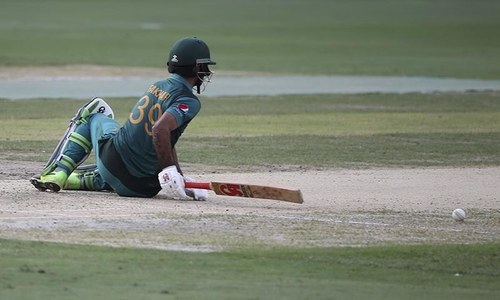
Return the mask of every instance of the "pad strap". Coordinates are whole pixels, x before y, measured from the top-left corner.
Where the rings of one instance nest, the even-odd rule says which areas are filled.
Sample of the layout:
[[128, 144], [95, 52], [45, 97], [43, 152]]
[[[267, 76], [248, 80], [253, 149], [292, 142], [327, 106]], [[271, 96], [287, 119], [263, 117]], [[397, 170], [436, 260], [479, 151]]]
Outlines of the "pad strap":
[[68, 156], [64, 155], [61, 155], [60, 160], [59, 158], [59, 163], [68, 169], [72, 171], [73, 170], [77, 167], [77, 165], [75, 161]]
[[84, 173], [83, 176], [84, 185], [87, 189], [92, 191], [95, 190], [94, 183], [94, 172], [86, 172], [88, 173]]
[[68, 139], [69, 139], [69, 141], [73, 142], [82, 147], [87, 154], [91, 152], [92, 148], [92, 144], [91, 143], [87, 138], [80, 134], [75, 131], [71, 133]]

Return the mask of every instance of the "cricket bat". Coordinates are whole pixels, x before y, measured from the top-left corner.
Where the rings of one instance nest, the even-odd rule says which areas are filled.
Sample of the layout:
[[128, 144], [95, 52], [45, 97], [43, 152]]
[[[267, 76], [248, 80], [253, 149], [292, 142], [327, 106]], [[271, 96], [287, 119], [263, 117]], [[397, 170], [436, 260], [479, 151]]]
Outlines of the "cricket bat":
[[234, 183], [214, 182], [191, 182], [185, 181], [185, 188], [190, 188], [212, 190], [218, 195], [239, 197], [256, 198], [276, 200], [297, 203], [303, 203], [303, 198], [300, 190], [288, 189], [277, 187]]

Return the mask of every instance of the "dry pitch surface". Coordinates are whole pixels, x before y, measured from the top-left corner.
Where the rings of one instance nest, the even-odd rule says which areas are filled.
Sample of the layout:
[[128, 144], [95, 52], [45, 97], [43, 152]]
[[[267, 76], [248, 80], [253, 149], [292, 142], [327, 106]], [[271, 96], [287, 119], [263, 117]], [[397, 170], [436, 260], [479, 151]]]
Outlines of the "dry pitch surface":
[[[200, 180], [215, 180], [274, 185], [301, 189], [305, 199], [304, 205], [268, 200], [222, 197], [211, 194], [211, 198], [206, 202], [168, 200], [160, 194], [153, 199], [123, 198], [112, 193], [69, 191], [56, 193], [38, 192], [27, 180], [43, 166], [39, 163], [0, 161], [0, 237], [6, 238], [139, 247], [192, 251], [212, 251], [257, 246], [335, 246], [403, 243], [407, 244], [430, 243], [470, 243], [500, 241], [500, 168], [395, 169], [343, 170], [318, 170], [310, 169], [286, 170], [270, 167], [251, 173], [236, 173], [219, 170], [214, 171], [206, 166], [185, 166], [185, 172]], [[468, 214], [465, 222], [456, 222], [451, 217], [452, 210], [459, 207], [464, 208]]]

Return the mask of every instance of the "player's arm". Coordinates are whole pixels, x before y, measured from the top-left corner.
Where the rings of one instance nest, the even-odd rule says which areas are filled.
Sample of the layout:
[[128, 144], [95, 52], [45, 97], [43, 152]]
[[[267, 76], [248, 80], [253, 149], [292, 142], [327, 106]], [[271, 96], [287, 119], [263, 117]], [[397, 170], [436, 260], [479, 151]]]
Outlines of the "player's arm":
[[[174, 116], [170, 112], [165, 112], [155, 124], [152, 129], [154, 145], [162, 170], [158, 175], [158, 179], [161, 187], [164, 190], [165, 194], [174, 199], [185, 200], [193, 198], [198, 199], [192, 192], [187, 196], [184, 184], [184, 179], [181, 173], [177, 158], [176, 151], [172, 144], [171, 133], [177, 129], [177, 122]], [[207, 197], [203, 198], [198, 200], [206, 200]]]
[[174, 165], [178, 167], [177, 156], [173, 147], [171, 143], [171, 132], [177, 128], [177, 122], [174, 116], [170, 112], [165, 112], [160, 118], [154, 125], [152, 129], [153, 137], [153, 142], [160, 165], [162, 169], [170, 166]]
[[177, 140], [179, 136], [172, 136], [172, 134], [182, 134], [179, 132], [179, 126], [187, 126], [187, 123], [196, 115], [200, 108], [199, 101], [188, 98], [178, 102], [178, 104], [168, 108], [153, 127], [153, 141], [157, 156], [163, 170], [158, 174], [160, 185], [167, 195], [175, 199], [185, 199], [206, 200], [208, 197], [208, 192], [205, 190], [193, 189], [185, 189], [184, 180], [192, 180], [183, 176], [178, 161], [175, 146], [172, 141]]
[[168, 106], [165, 104], [162, 108], [164, 112], [158, 121], [153, 125], [153, 141], [157, 156], [158, 159], [162, 168], [174, 165], [176, 166], [179, 173], [182, 173], [178, 163], [176, 152], [174, 147], [183, 130], [187, 125], [196, 115], [200, 109], [200, 103], [198, 99], [189, 97], [183, 97]]
[[183, 174], [178, 161], [176, 150], [175, 146], [173, 146], [172, 148], [173, 158], [174, 156], [175, 166], [176, 166], [178, 171], [181, 175]]

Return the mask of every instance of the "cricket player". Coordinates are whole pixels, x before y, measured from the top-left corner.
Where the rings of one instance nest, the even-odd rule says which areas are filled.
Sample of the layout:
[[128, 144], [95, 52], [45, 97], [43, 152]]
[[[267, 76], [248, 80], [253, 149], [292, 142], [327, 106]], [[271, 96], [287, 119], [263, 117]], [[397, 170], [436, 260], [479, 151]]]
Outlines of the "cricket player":
[[[61, 189], [106, 191], [113, 191], [121, 196], [138, 197], [153, 197], [163, 190], [169, 198], [185, 200], [189, 199], [206, 200], [208, 196], [207, 190], [184, 189], [184, 180], [191, 180], [183, 176], [177, 157], [175, 146], [183, 132], [200, 110], [200, 100], [193, 92], [193, 88], [200, 94], [200, 88], [204, 89], [213, 74], [208, 65], [216, 65], [210, 56], [209, 48], [205, 42], [195, 36], [178, 40], [170, 50], [167, 65], [170, 76], [153, 84], [133, 107], [128, 119], [122, 127], [115, 119], [111, 107], [101, 98], [95, 98], [79, 110], [63, 139], [39, 177], [32, 178], [31, 183], [40, 190], [57, 192]], [[88, 170], [76, 169], [89, 155], [93, 148], [97, 166]]]

